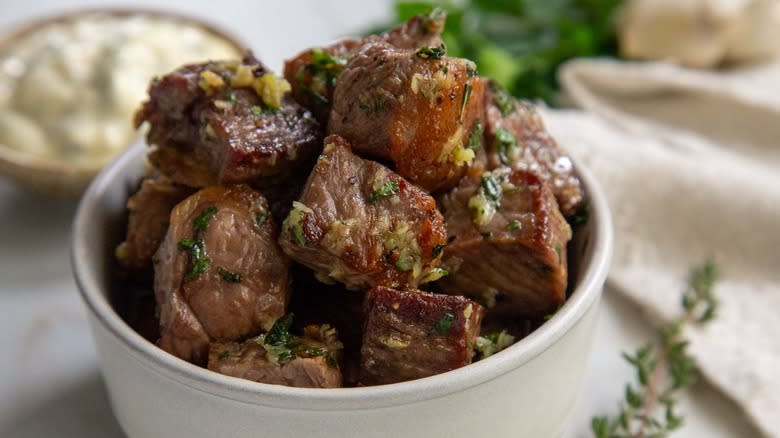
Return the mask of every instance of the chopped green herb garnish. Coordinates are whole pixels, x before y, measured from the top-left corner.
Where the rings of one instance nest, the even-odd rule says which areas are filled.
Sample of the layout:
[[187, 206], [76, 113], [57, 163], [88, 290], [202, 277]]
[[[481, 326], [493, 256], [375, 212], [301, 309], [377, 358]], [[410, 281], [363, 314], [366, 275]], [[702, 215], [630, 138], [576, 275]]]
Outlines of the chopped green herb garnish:
[[484, 128], [480, 120], [476, 120], [472, 126], [472, 129], [468, 139], [467, 148], [472, 150], [476, 152], [480, 148], [482, 141], [482, 137], [484, 130]]
[[180, 250], [186, 250], [190, 251], [190, 271], [185, 278], [186, 281], [194, 280], [207, 270], [211, 260], [207, 256], [204, 241], [196, 240], [189, 238], [185, 238], [179, 241], [178, 246]]
[[506, 226], [508, 230], [516, 230], [520, 229], [521, 225], [519, 221], [515, 220], [510, 220], [507, 224]]
[[445, 249], [446, 245], [437, 245], [433, 247], [432, 251], [432, 255], [434, 258], [439, 256], [443, 251]]
[[212, 206], [206, 208], [202, 211], [200, 215], [193, 220], [193, 228], [197, 231], [207, 231], [209, 222], [214, 216], [218, 210], [216, 206]]
[[267, 220], [269, 216], [268, 212], [263, 210], [259, 210], [255, 215], [255, 226], [259, 227], [263, 225]]
[[263, 108], [259, 106], [255, 105], [251, 107], [250, 110], [253, 115], [258, 117], [262, 115], [263, 113]]
[[194, 246], [196, 242], [194, 239], [190, 238], [184, 238], [179, 241], [178, 246], [180, 250], [188, 250], [190, 249]]
[[482, 177], [482, 189], [487, 199], [494, 201], [498, 201], [500, 198], [502, 189], [498, 182], [493, 175], [486, 175]]
[[557, 254], [558, 258], [558, 264], [560, 265], [562, 262], [562, 248], [560, 243], [559, 243], [555, 245], [555, 250]]
[[393, 181], [387, 181], [378, 188], [371, 193], [369, 200], [371, 204], [375, 204], [381, 199], [391, 196], [399, 192], [399, 186], [397, 182]]
[[494, 102], [501, 112], [503, 116], [507, 116], [515, 111], [514, 99], [506, 89], [502, 87], [495, 83], [494, 96]]
[[265, 337], [264, 341], [266, 344], [278, 346], [287, 344], [292, 338], [292, 337], [289, 331], [294, 317], [294, 313], [290, 313], [279, 318], [274, 324]]
[[443, 43], [438, 46], [434, 47], [425, 46], [418, 49], [415, 53], [417, 57], [425, 59], [442, 59], [446, 54], [446, 48]]
[[502, 164], [507, 165], [511, 164], [513, 154], [512, 150], [518, 148], [518, 143], [516, 137], [509, 131], [503, 128], [500, 128], [496, 131], [494, 143], [494, 147], [497, 151]]
[[500, 331], [502, 332], [496, 332], [477, 337], [475, 348], [479, 354], [479, 359], [483, 359], [493, 354], [506, 348], [514, 343], [515, 338], [505, 330]]
[[219, 354], [218, 359], [221, 361], [223, 361], [229, 358], [231, 354], [230, 353], [227, 349]]
[[235, 283], [240, 283], [242, 280], [242, 276], [239, 274], [230, 271], [222, 267], [218, 267], [218, 272], [222, 279], [228, 282]]
[[408, 255], [403, 255], [399, 257], [397, 261], [395, 262], [395, 266], [400, 270], [404, 272], [410, 271], [414, 268], [415, 260], [414, 256]]
[[464, 87], [464, 91], [461, 102], [460, 109], [460, 117], [462, 118], [464, 114], [466, 106], [468, 105], [468, 100], [469, 102], [472, 92], [472, 86], [469, 84], [465, 84]]
[[336, 80], [343, 70], [347, 62], [346, 58], [332, 55], [319, 48], [316, 48], [311, 51], [312, 62], [304, 66], [299, 72], [298, 78], [301, 82], [305, 77], [305, 71], [311, 75], [310, 82], [306, 86], [306, 90], [316, 105], [326, 105], [329, 101], [328, 94], [328, 90], [335, 87]]
[[445, 335], [449, 334], [450, 330], [451, 330], [454, 319], [455, 319], [453, 315], [449, 313], [445, 313], [442, 317], [437, 323], [435, 327], [436, 332], [441, 335]]

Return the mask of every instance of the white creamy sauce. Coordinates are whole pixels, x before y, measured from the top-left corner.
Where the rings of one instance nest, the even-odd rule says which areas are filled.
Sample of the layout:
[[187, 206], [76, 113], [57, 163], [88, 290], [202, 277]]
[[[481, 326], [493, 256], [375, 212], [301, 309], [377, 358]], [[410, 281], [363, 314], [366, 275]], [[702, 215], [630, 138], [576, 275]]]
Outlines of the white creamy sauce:
[[168, 72], [185, 63], [237, 58], [240, 54], [231, 43], [195, 24], [182, 20], [147, 15], [113, 16], [103, 13], [95, 13], [48, 25], [0, 47], [0, 143], [22, 152], [87, 166], [104, 164], [131, 142], [136, 134], [132, 123], [133, 115], [145, 98], [147, 88], [152, 77]]

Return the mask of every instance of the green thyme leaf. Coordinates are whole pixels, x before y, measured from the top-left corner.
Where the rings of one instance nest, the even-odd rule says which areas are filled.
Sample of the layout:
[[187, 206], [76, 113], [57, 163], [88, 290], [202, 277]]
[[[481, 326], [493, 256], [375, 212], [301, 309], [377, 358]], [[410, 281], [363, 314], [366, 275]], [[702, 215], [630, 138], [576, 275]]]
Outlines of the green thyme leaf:
[[660, 329], [658, 342], [651, 342], [638, 349], [635, 354], [623, 354], [624, 359], [636, 369], [637, 386], [626, 384], [624, 399], [619, 413], [614, 418], [604, 417], [594, 417], [591, 421], [591, 430], [596, 438], [639, 437], [664, 437], [683, 425], [683, 418], [675, 413], [674, 408], [676, 402], [675, 397], [680, 391], [694, 383], [697, 377], [695, 360], [687, 353], [689, 342], [683, 338], [684, 328], [690, 325], [702, 325], [714, 318], [717, 301], [713, 293], [713, 289], [718, 277], [718, 270], [712, 260], [708, 260], [701, 266], [691, 271], [688, 288], [683, 295], [682, 301], [683, 315], [676, 320]]

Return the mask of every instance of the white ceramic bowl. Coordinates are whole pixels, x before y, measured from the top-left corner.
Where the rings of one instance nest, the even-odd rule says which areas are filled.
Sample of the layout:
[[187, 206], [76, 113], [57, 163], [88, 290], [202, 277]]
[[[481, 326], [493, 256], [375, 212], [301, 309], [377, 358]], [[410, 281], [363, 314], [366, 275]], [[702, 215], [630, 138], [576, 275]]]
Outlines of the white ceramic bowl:
[[137, 144], [102, 171], [85, 193], [75, 218], [72, 254], [73, 271], [88, 312], [101, 367], [116, 417], [129, 437], [328, 437], [339, 438], [406, 437], [445, 438], [469, 437], [559, 437], [576, 400], [592, 340], [599, 299], [611, 259], [612, 235], [609, 212], [602, 192], [586, 169], [578, 167], [591, 205], [589, 222], [578, 234], [574, 251], [581, 255], [571, 270], [575, 289], [565, 305], [552, 318], [526, 338], [507, 349], [473, 365], [427, 378], [385, 386], [333, 389], [309, 389], [263, 384], [221, 375], [193, 365], [168, 354], [140, 336], [123, 321], [109, 302], [113, 248], [122, 236], [121, 224], [126, 201], [143, 173], [144, 146]]

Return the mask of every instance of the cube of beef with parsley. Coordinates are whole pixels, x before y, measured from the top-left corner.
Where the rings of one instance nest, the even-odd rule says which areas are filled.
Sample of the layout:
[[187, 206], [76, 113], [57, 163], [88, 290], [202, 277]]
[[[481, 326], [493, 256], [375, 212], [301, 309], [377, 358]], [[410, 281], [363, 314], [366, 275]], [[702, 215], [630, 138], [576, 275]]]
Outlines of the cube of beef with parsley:
[[289, 333], [292, 313], [278, 320], [269, 332], [239, 343], [212, 343], [209, 350], [208, 369], [226, 375], [263, 383], [310, 388], [333, 388], [342, 386], [342, 376], [338, 363], [338, 358], [341, 348], [335, 329], [327, 325], [309, 325], [304, 328], [304, 336], [294, 336]]
[[453, 188], [475, 160], [477, 142], [471, 142], [474, 131], [481, 135], [480, 120], [484, 118], [483, 83], [477, 75], [475, 64], [468, 60], [446, 56], [444, 46], [426, 46], [415, 50], [402, 50], [384, 42], [375, 42], [366, 45], [347, 63], [336, 84], [328, 126], [328, 133], [340, 135], [352, 143], [355, 151], [362, 155], [391, 162], [398, 173], [412, 182], [432, 192]]
[[481, 305], [465, 297], [436, 294], [415, 290], [404, 291], [385, 287], [376, 287], [366, 295], [366, 318], [361, 355], [360, 382], [365, 385], [388, 384], [431, 376], [470, 364], [473, 358], [475, 342], [480, 330], [480, 323], [485, 311]]
[[160, 319], [160, 337], [158, 344], [161, 348], [185, 360], [201, 365], [205, 365], [210, 342], [228, 342], [259, 334], [262, 330], [268, 330], [285, 311], [289, 293], [289, 261], [277, 244], [278, 229], [270, 215], [267, 202], [260, 193], [244, 185], [230, 186], [213, 186], [200, 190], [177, 205], [171, 213], [167, 232], [156, 254], [154, 288]]
[[523, 319], [542, 318], [552, 313], [564, 302], [567, 282], [566, 246], [571, 237], [571, 229], [563, 217], [548, 182], [533, 173], [501, 167], [476, 178], [464, 178], [458, 187], [440, 199], [452, 241], [444, 250], [443, 267], [450, 273], [435, 285], [443, 292], [466, 295], [478, 300], [486, 306], [491, 315]]
[[322, 130], [310, 112], [298, 104], [290, 95], [290, 86], [287, 81], [275, 75], [249, 53], [240, 61], [216, 61], [187, 65], [152, 81], [148, 92], [149, 98], [136, 114], [135, 123], [139, 126], [145, 122], [149, 125], [147, 141], [156, 147], [149, 160], [164, 174], [176, 182], [194, 187], [202, 187], [214, 184], [248, 183], [252, 184], [308, 170], [321, 147]]
[[435, 200], [428, 194], [381, 164], [355, 156], [345, 140], [337, 136], [330, 136], [325, 141], [326, 145], [313, 170], [300, 197], [283, 223], [280, 241], [283, 250], [294, 260], [314, 270], [322, 281], [339, 281], [354, 290], [363, 290], [379, 285], [394, 287], [411, 287], [438, 278], [442, 273], [436, 268], [440, 260], [441, 249], [446, 242], [446, 232], [442, 216], [436, 208]]
[[437, 10], [427, 14], [416, 15], [403, 24], [380, 35], [372, 35], [358, 39], [345, 39], [328, 46], [311, 48], [286, 61], [283, 74], [292, 87], [292, 94], [299, 103], [312, 111], [319, 122], [325, 127], [328, 121], [335, 85], [347, 62], [366, 44], [379, 41], [384, 42], [401, 49], [415, 50], [420, 47], [427, 46], [437, 47], [441, 45], [440, 33], [443, 29], [446, 16], [442, 11]]
[[570, 158], [560, 147], [547, 130], [540, 115], [531, 104], [516, 99], [493, 81], [487, 81], [485, 97], [486, 114], [485, 139], [488, 161], [488, 169], [495, 169], [506, 165], [516, 170], [534, 172], [541, 179], [549, 182], [562, 213], [568, 218], [573, 217], [582, 208], [584, 196], [582, 185], [576, 170]]

